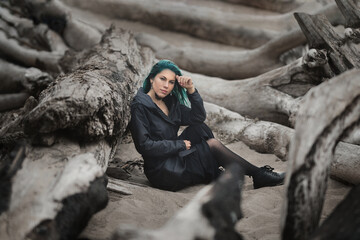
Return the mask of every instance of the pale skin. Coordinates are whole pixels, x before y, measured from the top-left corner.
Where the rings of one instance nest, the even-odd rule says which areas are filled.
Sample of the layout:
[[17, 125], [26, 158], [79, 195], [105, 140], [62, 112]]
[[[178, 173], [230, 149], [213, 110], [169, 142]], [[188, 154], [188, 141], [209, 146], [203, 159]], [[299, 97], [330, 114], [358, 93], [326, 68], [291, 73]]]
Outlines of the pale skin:
[[[170, 113], [166, 105], [162, 99], [166, 97], [173, 89], [175, 85], [175, 81], [178, 81], [181, 87], [185, 88], [189, 94], [195, 93], [195, 88], [191, 77], [187, 76], [178, 76], [172, 71], [168, 69], [164, 69], [164, 70], [157, 74], [154, 78], [150, 79], [151, 86], [152, 86], [148, 93], [147, 93], [151, 98], [156, 105], [167, 115]], [[186, 150], [191, 148], [191, 142], [187, 140], [183, 140], [186, 146]]]

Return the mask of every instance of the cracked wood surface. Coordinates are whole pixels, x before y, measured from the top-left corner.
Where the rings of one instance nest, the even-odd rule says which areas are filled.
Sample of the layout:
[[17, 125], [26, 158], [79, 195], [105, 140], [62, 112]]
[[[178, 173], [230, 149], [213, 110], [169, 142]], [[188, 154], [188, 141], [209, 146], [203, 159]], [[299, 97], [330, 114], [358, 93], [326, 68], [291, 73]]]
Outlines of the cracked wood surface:
[[[353, 70], [342, 74], [318, 86], [311, 89], [300, 108], [296, 123], [294, 140], [290, 143], [289, 164], [286, 180], [287, 192], [287, 200], [284, 205], [283, 223], [282, 234], [283, 239], [307, 239], [318, 226], [320, 216], [323, 204], [325, 191], [327, 186], [327, 180], [336, 145], [341, 138], [349, 132], [354, 130], [359, 127], [360, 111], [360, 81], [359, 76], [360, 70]], [[333, 111], [327, 111], [330, 107]]]
[[[130, 33], [123, 31], [116, 32], [112, 31], [103, 41], [101, 45], [94, 48], [88, 53], [87, 57], [77, 70], [57, 80], [53, 85], [42, 92], [38, 106], [34, 108], [25, 121], [25, 129], [29, 134], [35, 131], [40, 134], [50, 133], [60, 129], [67, 129], [76, 132], [78, 138], [87, 141], [94, 139], [100, 139], [106, 137], [114, 137], [124, 132], [130, 118], [130, 102], [143, 78], [146, 67], [151, 63], [142, 58], [142, 53], [135, 41]], [[120, 38], [116, 37], [117, 34], [121, 36]]]

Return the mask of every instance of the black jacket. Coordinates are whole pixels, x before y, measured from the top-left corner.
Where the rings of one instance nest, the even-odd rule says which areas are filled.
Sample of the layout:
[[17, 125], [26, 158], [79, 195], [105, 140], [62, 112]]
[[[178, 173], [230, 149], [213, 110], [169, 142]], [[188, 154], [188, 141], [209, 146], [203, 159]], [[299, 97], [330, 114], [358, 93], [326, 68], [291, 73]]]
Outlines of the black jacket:
[[144, 93], [141, 87], [131, 103], [131, 116], [130, 129], [135, 146], [137, 150], [144, 157], [144, 168], [146, 176], [152, 184], [161, 188], [175, 184], [179, 179], [184, 177], [186, 166], [183, 165], [181, 154], [186, 148], [184, 141], [177, 136], [179, 127], [183, 125], [201, 124], [206, 118], [206, 113], [203, 105], [203, 101], [197, 90], [192, 94], [187, 94], [191, 104], [191, 109], [179, 103], [175, 96], [168, 95], [164, 100], [169, 110], [169, 116], [165, 115], [163, 111], [156, 105], [148, 95]]

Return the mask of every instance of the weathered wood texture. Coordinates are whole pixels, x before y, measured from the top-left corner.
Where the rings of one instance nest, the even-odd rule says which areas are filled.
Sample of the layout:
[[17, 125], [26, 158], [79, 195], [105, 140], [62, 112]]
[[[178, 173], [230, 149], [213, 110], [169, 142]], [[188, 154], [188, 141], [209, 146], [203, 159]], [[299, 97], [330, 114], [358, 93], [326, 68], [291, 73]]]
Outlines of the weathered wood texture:
[[58, 66], [58, 63], [62, 55], [56, 52], [52, 53], [47, 51], [28, 48], [22, 45], [18, 40], [8, 37], [4, 31], [0, 29], [0, 53], [8, 57], [9, 58], [19, 62], [26, 66], [31, 67], [36, 67], [48, 71], [57, 73], [61, 71]]
[[[291, 49], [305, 43], [305, 38], [300, 30], [294, 30], [276, 38], [255, 49], [247, 50], [230, 51], [212, 50], [206, 50], [189, 47], [179, 47], [172, 45], [165, 41], [153, 35], [142, 33], [136, 35], [136, 38], [139, 43], [152, 49], [158, 58], [164, 58], [169, 59], [175, 62], [182, 68], [188, 71], [201, 74], [220, 77], [226, 79], [241, 79], [256, 76], [279, 67], [283, 66], [279, 59], [282, 54]], [[256, 68], [253, 67], [256, 64]]]
[[311, 15], [303, 13], [296, 13], [294, 14], [303, 32], [307, 39], [310, 48], [327, 49], [328, 53], [329, 64], [332, 70], [336, 75], [344, 72], [350, 69], [355, 68], [360, 68], [360, 63], [359, 52], [353, 45], [345, 44], [344, 39], [338, 34], [335, 31], [330, 23], [324, 15]]
[[[238, 4], [245, 5], [262, 9], [270, 10], [271, 11], [275, 11], [283, 13], [297, 8], [301, 6], [306, 1], [300, 0], [290, 0], [292, 1], [286, 0], [275, 0], [271, 1], [267, 0], [254, 0], [250, 1], [246, 0], [219, 0], [217, 1], [221, 1]], [[314, 1], [310, 1], [308, 2], [312, 2]]]
[[315, 240], [325, 240], [329, 239], [336, 240], [344, 240], [342, 239], [353, 240], [360, 239], [360, 185], [356, 185], [358, 186], [353, 187], [342, 202], [341, 201], [338, 205], [330, 215], [315, 232], [311, 235], [310, 239]]
[[[30, 111], [24, 110], [25, 117], [19, 115], [19, 121], [24, 123], [24, 127], [32, 144], [39, 143], [47, 145], [35, 146], [26, 143], [26, 154], [19, 160], [15, 160], [9, 165], [17, 167], [7, 172], [0, 185], [2, 194], [5, 190], [7, 197], [0, 205], [4, 206], [0, 215], [0, 239], [37, 239], [41, 236], [51, 239], [75, 239], [85, 226], [92, 215], [107, 204], [106, 182], [103, 176], [114, 150], [112, 141], [123, 134], [130, 119], [129, 107], [130, 101], [138, 88], [141, 81], [153, 62], [153, 55], [148, 51], [143, 51], [129, 32], [111, 28], [104, 36], [100, 44], [81, 54], [83, 60], [76, 64], [77, 70], [61, 76], [49, 87], [41, 93], [39, 104]], [[12, 125], [0, 130], [5, 134], [16, 127]]]
[[360, 112], [360, 70], [353, 70], [342, 74], [318, 86], [311, 89], [300, 108], [296, 122], [295, 132], [295, 136], [290, 145], [289, 160], [289, 164], [286, 181], [287, 192], [286, 194], [287, 198], [284, 207], [282, 234], [282, 239], [308, 239], [309, 237], [318, 226], [320, 216], [323, 204], [331, 162], [333, 158], [335, 148], [339, 140], [345, 135], [359, 126]]
[[[224, 141], [240, 140], [252, 149], [262, 153], [268, 153], [276, 155], [279, 158], [284, 161], [288, 161], [288, 151], [290, 142], [294, 135], [294, 129], [278, 124], [270, 122], [256, 120], [244, 117], [239, 114], [213, 104], [205, 102], [205, 108], [207, 112], [207, 123], [212, 129], [216, 130]], [[360, 146], [343, 142], [339, 142], [336, 147], [334, 158], [331, 164], [330, 173], [331, 177], [341, 181], [353, 184], [360, 184], [360, 175], [358, 171], [360, 167]]]
[[30, 95], [28, 93], [24, 92], [20, 93], [0, 94], [0, 112], [5, 111], [16, 108], [18, 108], [22, 107]]
[[[1, 200], [4, 207], [0, 213], [0, 238], [5, 240], [30, 238], [37, 239], [41, 236], [51, 239], [74, 239], [83, 229], [92, 215], [107, 205], [107, 196], [103, 174], [110, 156], [111, 148], [105, 141], [97, 144], [90, 144], [80, 147], [77, 143], [62, 138], [52, 148], [34, 147], [27, 145], [23, 151], [23, 156], [15, 159], [1, 181], [1, 192], [8, 198]], [[8, 182], [8, 187], [3, 183]]]
[[19, 11], [12, 11], [10, 4], [9, 6], [0, 7], [0, 28], [10, 37], [18, 40], [24, 45], [33, 48], [37, 50], [46, 50], [50, 52], [57, 52], [63, 54], [69, 48], [64, 42], [60, 35], [53, 31], [46, 25], [41, 23], [35, 24], [31, 19], [19, 16], [18, 15]]
[[112, 240], [164, 240], [171, 239], [182, 240], [211, 239], [221, 239], [238, 240], [243, 239], [241, 235], [235, 231], [234, 227], [237, 221], [242, 217], [242, 213], [240, 207], [242, 186], [244, 181], [244, 174], [239, 166], [235, 164], [230, 166], [219, 178], [214, 184], [208, 185], [199, 191], [193, 199], [172, 218], [161, 228], [157, 230], [144, 230], [129, 226], [120, 226], [113, 235]]
[[1, 81], [0, 90], [0, 94], [7, 93], [14, 93], [18, 92], [23, 91], [37, 95], [46, 87], [53, 81], [53, 77], [47, 73], [43, 72], [36, 68], [25, 68], [8, 62], [0, 59], [0, 77]]
[[[303, 96], [310, 88], [319, 84], [323, 79], [324, 70], [322, 66], [326, 66], [324, 59], [310, 60], [311, 57], [305, 57], [283, 67], [272, 70], [256, 77], [241, 80], [227, 81], [223, 79], [185, 72], [184, 73], [192, 76], [195, 81], [195, 85], [200, 92], [204, 100], [226, 108], [242, 115], [282, 124], [289, 126], [293, 124], [300, 100], [299, 96]], [[308, 67], [317, 62], [319, 65], [316, 67]]]
[[358, 28], [360, 28], [360, 8], [357, 0], [335, 0], [336, 3], [338, 7], [345, 19], [345, 27]]
[[[194, 4], [177, 1], [167, 1], [155, 0], [151, 2], [144, 0], [135, 1], [123, 0], [109, 0], [103, 1], [93, 0], [89, 1], [73, 0], [65, 0], [66, 3], [73, 6], [89, 10], [115, 18], [124, 19], [132, 21], [136, 21], [155, 26], [161, 29], [180, 32], [210, 41], [222, 43], [227, 45], [240, 46], [248, 48], [255, 48], [260, 46], [271, 39], [284, 32], [289, 31], [298, 27], [291, 13], [284, 14], [280, 16], [259, 16], [240, 14], [229, 12], [225, 14], [220, 10], [210, 8]], [[339, 11], [334, 3], [324, 5], [316, 4], [308, 11], [311, 13], [321, 12], [325, 14], [335, 22], [339, 22], [338, 15], [331, 12], [335, 11]]]
[[86, 141], [108, 137], [114, 137], [118, 136], [124, 132], [130, 118], [130, 102], [145, 74], [152, 62], [145, 57], [146, 53], [141, 51], [136, 42], [130, 33], [125, 31], [109, 31], [103, 39], [101, 44], [91, 49], [87, 54], [88, 55], [77, 70], [61, 78], [58, 78], [54, 85], [49, 87], [41, 93], [38, 106], [29, 114], [24, 123], [26, 132], [30, 134], [44, 134], [53, 132], [64, 129], [71, 131], [76, 138]]
[[28, 14], [26, 17], [32, 18], [36, 23], [43, 23], [47, 24], [50, 28], [60, 34], [66, 43], [73, 49], [78, 50], [82, 50], [93, 46], [99, 42], [102, 34], [96, 29], [84, 23], [72, 18], [69, 9], [61, 1], [57, 0], [44, 1], [28, 0], [11, 0], [12, 5], [22, 8], [22, 13]]

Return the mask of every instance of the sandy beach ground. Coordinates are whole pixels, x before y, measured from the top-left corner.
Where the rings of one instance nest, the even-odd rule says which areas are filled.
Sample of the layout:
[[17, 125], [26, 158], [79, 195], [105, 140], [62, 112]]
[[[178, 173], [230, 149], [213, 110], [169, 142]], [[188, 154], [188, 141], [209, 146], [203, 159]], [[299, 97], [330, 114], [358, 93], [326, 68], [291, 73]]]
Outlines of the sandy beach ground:
[[[93, 216], [88, 226], [81, 235], [92, 240], [100, 240], [109, 239], [116, 228], [120, 225], [126, 224], [146, 229], [158, 229], [178, 211], [187, 204], [204, 185], [200, 185], [184, 189], [178, 192], [169, 192], [149, 187], [147, 181], [144, 176], [140, 174], [128, 180], [129, 184], [127, 188], [132, 192], [132, 195], [122, 195], [109, 190], [109, 202], [106, 208]], [[275, 240], [280, 239], [280, 223], [281, 209], [284, 201], [285, 187], [283, 186], [269, 187], [253, 190], [252, 179], [246, 176], [242, 194], [242, 201], [241, 206], [244, 216], [236, 225], [236, 230], [242, 234], [245, 239], [254, 239]], [[227, 145], [230, 149], [243, 157], [258, 166], [269, 165], [275, 168], [276, 171], [286, 171], [287, 163], [280, 160], [275, 156], [271, 154], [261, 154], [249, 149], [243, 142], [234, 142]], [[325, 219], [343, 198], [349, 190], [349, 187], [330, 178], [327, 192], [321, 219]], [[120, 146], [115, 157], [125, 160], [136, 159], [140, 157], [136, 151], [132, 143], [118, 145]]]
[[[140, 228], [155, 229], [160, 227], [193, 198], [203, 185], [187, 188], [178, 192], [168, 192], [149, 187], [144, 175], [139, 174], [128, 180], [128, 190], [133, 193], [129, 195], [124, 195], [109, 191], [109, 202], [106, 208], [94, 215], [87, 227], [80, 236], [95, 240], [109, 239], [116, 228], [122, 224], [129, 224]], [[285, 187], [281, 186], [262, 188], [254, 191], [251, 178], [245, 176], [245, 183], [242, 194], [242, 202], [241, 206], [244, 216], [236, 225], [236, 229], [248, 240], [253, 239], [275, 240], [280, 238], [280, 221], [281, 209], [284, 201]], [[73, 16], [102, 30], [108, 28], [112, 22], [117, 26], [136, 32], [147, 32], [158, 36], [179, 46], [191, 46], [212, 49], [240, 49], [232, 47], [205, 41], [182, 34], [160, 30], [153, 27], [134, 22], [116, 19], [111, 19], [104, 16], [73, 8]], [[232, 150], [257, 166], [270, 165], [277, 171], [286, 171], [287, 163], [270, 154], [260, 154], [250, 149], [241, 142], [234, 142], [226, 145]], [[325, 219], [344, 197], [350, 187], [330, 179], [321, 219]], [[115, 157], [119, 158], [124, 162], [141, 157], [136, 151], [132, 143], [120, 144]], [[249, 8], [239, 8], [232, 11], [249, 11]]]

